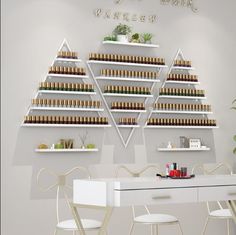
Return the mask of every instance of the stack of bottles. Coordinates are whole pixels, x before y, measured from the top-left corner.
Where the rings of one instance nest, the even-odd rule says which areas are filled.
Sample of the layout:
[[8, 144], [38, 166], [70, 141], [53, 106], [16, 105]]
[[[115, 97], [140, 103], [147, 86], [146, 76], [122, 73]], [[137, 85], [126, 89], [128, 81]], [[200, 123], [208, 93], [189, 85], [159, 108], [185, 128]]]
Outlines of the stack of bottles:
[[174, 66], [183, 67], [191, 67], [191, 61], [183, 60], [175, 60], [174, 62]]
[[58, 74], [75, 75], [86, 75], [86, 71], [85, 68], [74, 67], [70, 67], [56, 66], [51, 66], [49, 69], [49, 74]]
[[159, 110], [167, 110], [184, 111], [202, 111], [209, 112], [211, 111], [211, 107], [210, 105], [196, 104], [181, 104], [163, 103], [155, 103], [154, 108], [154, 109]]
[[59, 51], [57, 57], [58, 58], [74, 59], [78, 59], [78, 53], [77, 52], [63, 51]]
[[188, 89], [171, 88], [161, 88], [159, 93], [160, 97], [161, 95], [172, 96], [188, 96], [199, 97], [203, 97], [205, 96], [205, 92], [204, 90]]
[[119, 125], [137, 125], [137, 119], [135, 118], [119, 118]]
[[132, 110], [145, 110], [145, 106], [144, 103], [130, 102], [112, 102], [111, 105], [111, 109]]
[[151, 93], [150, 88], [145, 87], [141, 87], [125, 86], [117, 86], [107, 85], [109, 86], [105, 86], [104, 92], [106, 93], [110, 93], [127, 94], [135, 94], [150, 95]]
[[194, 82], [198, 82], [198, 78], [197, 75], [181, 74], [169, 74], [167, 78], [167, 81], [183, 81]]

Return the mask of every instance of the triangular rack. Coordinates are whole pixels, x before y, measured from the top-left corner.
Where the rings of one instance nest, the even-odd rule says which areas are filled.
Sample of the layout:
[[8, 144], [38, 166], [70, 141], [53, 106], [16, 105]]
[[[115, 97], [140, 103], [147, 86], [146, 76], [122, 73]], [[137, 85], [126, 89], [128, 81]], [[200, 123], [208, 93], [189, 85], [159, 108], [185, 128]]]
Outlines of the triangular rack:
[[[130, 59], [135, 56], [132, 56], [117, 55], [116, 59], [109, 59], [109, 56], [114, 56], [110, 54], [101, 54], [102, 59], [93, 59], [90, 53], [90, 59], [87, 64], [99, 92], [116, 129], [117, 132], [125, 148], [127, 147], [135, 130], [140, 127], [139, 122], [142, 114], [146, 112], [146, 104], [149, 98], [153, 98], [153, 89], [156, 83], [161, 81], [158, 78], [163, 68], [168, 66], [149, 63], [135, 63]], [[145, 87], [150, 92], [135, 92], [136, 88], [140, 89]], [[138, 68], [140, 70], [135, 70], [134, 68]], [[121, 60], [117, 58], [120, 56]], [[144, 67], [146, 71], [143, 71]], [[132, 68], [131, 70], [127, 68]]]
[[[57, 55], [53, 61], [48, 72], [40, 85], [32, 102], [28, 109], [27, 113], [21, 126], [28, 127], [103, 127], [110, 127], [107, 118], [101, 116], [99, 112], [103, 112], [104, 110], [101, 106], [101, 102], [93, 99], [94, 95], [96, 95], [93, 85], [85, 82], [85, 81], [90, 79], [86, 74], [86, 70], [77, 65], [83, 61], [77, 57], [77, 53], [72, 51], [66, 39], [64, 39], [58, 51]], [[78, 96], [82, 96], [82, 99], [78, 99]], [[64, 115], [58, 115], [59, 112]], [[70, 115], [64, 116], [65, 113]]]
[[[192, 75], [189, 73], [195, 69], [192, 66], [190, 61], [185, 60], [184, 56], [181, 50], [179, 49], [173, 61], [166, 78], [164, 80], [159, 92], [159, 95], [155, 101], [144, 128], [179, 128], [202, 129], [207, 129], [218, 128], [216, 125], [216, 120], [208, 119], [207, 115], [212, 114], [211, 106], [203, 104], [202, 101], [206, 100], [205, 91], [196, 89], [195, 86], [200, 84], [196, 75]], [[198, 117], [202, 114], [202, 118]], [[172, 103], [174, 99], [176, 102]]]

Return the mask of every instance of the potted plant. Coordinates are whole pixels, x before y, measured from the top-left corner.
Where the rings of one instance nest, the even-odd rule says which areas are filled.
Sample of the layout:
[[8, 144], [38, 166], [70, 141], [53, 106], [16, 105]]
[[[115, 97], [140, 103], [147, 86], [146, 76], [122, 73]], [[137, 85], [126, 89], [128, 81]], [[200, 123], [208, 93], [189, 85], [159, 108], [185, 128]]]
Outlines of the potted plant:
[[86, 129], [86, 132], [79, 136], [82, 144], [81, 147], [81, 149], [85, 149], [86, 147], [86, 143], [85, 145], [88, 136], [88, 132]]
[[114, 35], [110, 35], [112, 36], [108, 36], [104, 37], [104, 41], [116, 41], [116, 36]]
[[151, 44], [151, 40], [153, 36], [152, 34], [148, 33], [144, 33], [142, 36], [144, 43], [149, 44]]
[[140, 43], [140, 35], [137, 33], [136, 33], [132, 35], [131, 40], [132, 43]]
[[[236, 98], [232, 103], [233, 105], [236, 104]], [[236, 146], [233, 151], [234, 154], [236, 154]], [[233, 138], [236, 143], [236, 134]], [[235, 110], [236, 110], [236, 106], [233, 106], [232, 109]]]
[[119, 24], [114, 30], [113, 33], [116, 37], [117, 41], [125, 43], [129, 42], [128, 41], [128, 36], [131, 32], [131, 28], [127, 25], [123, 24]]

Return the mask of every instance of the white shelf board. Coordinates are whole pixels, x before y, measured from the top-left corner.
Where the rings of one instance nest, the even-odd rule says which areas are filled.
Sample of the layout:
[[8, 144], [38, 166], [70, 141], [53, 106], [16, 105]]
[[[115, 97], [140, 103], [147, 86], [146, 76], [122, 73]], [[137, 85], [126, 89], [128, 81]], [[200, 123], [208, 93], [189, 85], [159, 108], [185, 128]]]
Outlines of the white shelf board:
[[137, 125], [117, 125], [118, 128], [138, 128], [141, 126]]
[[106, 45], [117, 45], [126, 46], [137, 47], [152, 48], [159, 48], [159, 45], [153, 44], [136, 43], [126, 43], [115, 41], [103, 41], [103, 44]]
[[200, 83], [201, 82], [196, 82], [184, 81], [180, 81], [168, 80], [164, 83], [169, 84], [180, 84], [195, 85], [199, 85]]
[[58, 94], [73, 95], [94, 95], [97, 93], [95, 92], [85, 92], [71, 91], [67, 91], [51, 90], [38, 90], [39, 93], [46, 94]]
[[150, 79], [138, 78], [122, 77], [112, 77], [100, 76], [95, 78], [98, 80], [103, 80], [118, 81], [125, 81], [140, 82], [144, 82], [157, 83], [161, 81], [158, 79]]
[[72, 63], [79, 63], [83, 61], [80, 59], [66, 58], [57, 58], [53, 61], [57, 62]]
[[146, 113], [146, 110], [134, 110], [120, 109], [110, 109], [110, 112], [115, 113]]
[[53, 111], [78, 111], [93, 112], [98, 112], [102, 111], [100, 112], [104, 111], [104, 109], [94, 108], [76, 108], [60, 107], [32, 107], [34, 106], [30, 107], [30, 110], [38, 110]]
[[158, 148], [158, 151], [163, 152], [182, 152], [187, 151], [185, 152], [198, 151], [210, 151], [210, 148], [206, 147], [207, 148]]
[[135, 97], [146, 98], [153, 97], [153, 95], [149, 95], [135, 94], [124, 94], [120, 93], [122, 94], [114, 93], [103, 93], [103, 96], [107, 96], [122, 97]]
[[129, 66], [142, 67], [159, 68], [166, 68], [169, 66], [163, 65], [158, 65], [150, 64], [134, 63], [121, 62], [105, 61], [93, 60], [89, 60], [88, 63], [91, 64], [97, 64], [108, 65], [112, 65]]
[[47, 77], [63, 78], [68, 78], [83, 79], [87, 79], [90, 77], [86, 75], [77, 75], [63, 74], [55, 74], [51, 73], [53, 74], [47, 74]]
[[60, 127], [67, 128], [96, 128], [107, 127], [111, 127], [111, 125], [107, 124], [106, 125], [90, 124], [32, 124], [24, 123], [23, 122], [22, 127], [57, 127], [62, 128]]
[[203, 115], [212, 114], [212, 112], [200, 111], [186, 111], [170, 110], [153, 110], [152, 113], [157, 113], [172, 114], [196, 114]]
[[206, 97], [191, 96], [178, 96], [174, 95], [176, 96], [172, 95], [160, 95], [159, 98], [175, 99], [187, 99], [202, 100], [206, 100]]
[[69, 153], [84, 152], [98, 152], [98, 149], [94, 148], [95, 149], [35, 149], [35, 152], [40, 153]]
[[217, 126], [166, 126], [150, 125], [145, 125], [144, 129], [145, 128], [150, 129], [215, 129], [220, 127]]
[[193, 67], [187, 67], [177, 66], [173, 66], [172, 69], [177, 70], [195, 70], [195, 68]]

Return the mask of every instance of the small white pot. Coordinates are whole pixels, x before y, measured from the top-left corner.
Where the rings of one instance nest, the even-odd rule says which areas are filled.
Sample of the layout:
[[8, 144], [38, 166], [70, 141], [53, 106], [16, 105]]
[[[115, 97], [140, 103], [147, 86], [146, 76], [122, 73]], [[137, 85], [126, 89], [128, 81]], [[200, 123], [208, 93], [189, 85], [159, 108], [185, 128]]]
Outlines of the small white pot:
[[128, 36], [126, 35], [117, 35], [117, 41], [120, 42], [124, 43], [128, 43]]

